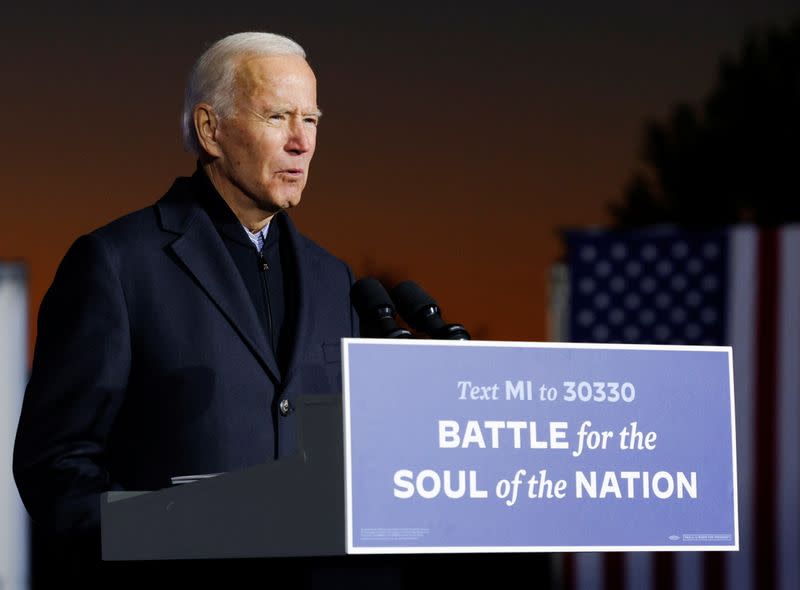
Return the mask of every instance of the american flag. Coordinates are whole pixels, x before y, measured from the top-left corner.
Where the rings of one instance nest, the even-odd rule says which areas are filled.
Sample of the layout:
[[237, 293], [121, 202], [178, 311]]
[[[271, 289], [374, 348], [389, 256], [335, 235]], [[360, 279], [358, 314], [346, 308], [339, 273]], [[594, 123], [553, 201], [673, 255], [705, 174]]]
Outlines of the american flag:
[[657, 228], [627, 232], [601, 231], [568, 232], [565, 236], [567, 251], [566, 306], [556, 339], [580, 342], [729, 345], [733, 346], [737, 445], [740, 551], [725, 553], [710, 552], [573, 554], [563, 555], [561, 577], [564, 588], [696, 589], [709, 588], [798, 590], [800, 582], [800, 224], [769, 229], [741, 226], [699, 233], [675, 228]]

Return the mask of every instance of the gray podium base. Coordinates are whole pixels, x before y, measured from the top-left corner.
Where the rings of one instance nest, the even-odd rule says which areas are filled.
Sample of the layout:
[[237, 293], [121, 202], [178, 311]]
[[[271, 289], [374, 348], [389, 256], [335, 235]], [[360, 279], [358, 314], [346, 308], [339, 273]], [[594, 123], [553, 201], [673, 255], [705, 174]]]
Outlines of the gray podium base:
[[341, 400], [331, 396], [307, 396], [298, 402], [300, 453], [292, 458], [260, 465], [252, 468], [153, 492], [110, 492], [102, 495], [101, 508], [103, 560], [165, 560], [343, 555], [345, 551], [344, 508], [344, 484]]

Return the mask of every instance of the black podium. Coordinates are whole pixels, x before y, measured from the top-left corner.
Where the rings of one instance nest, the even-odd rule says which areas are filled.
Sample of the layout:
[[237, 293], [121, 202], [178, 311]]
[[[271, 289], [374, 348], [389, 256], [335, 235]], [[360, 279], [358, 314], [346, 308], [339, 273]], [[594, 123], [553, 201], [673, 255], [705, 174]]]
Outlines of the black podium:
[[[300, 451], [296, 457], [153, 492], [109, 492], [102, 496], [102, 554], [109, 566], [121, 567], [119, 576], [144, 575], [145, 579], [158, 579], [162, 574], [160, 566], [177, 569], [185, 577], [190, 562], [202, 565], [197, 576], [204, 581], [245, 579], [254, 573], [292, 571], [296, 583], [297, 570], [304, 570], [301, 588], [322, 589], [332, 588], [401, 590], [449, 587], [482, 588], [528, 579], [535, 588], [551, 588], [549, 556], [542, 554], [345, 555], [345, 496], [342, 410], [339, 396], [308, 396], [298, 401]], [[228, 562], [231, 567], [217, 571], [208, 567], [223, 567]]]
[[299, 427], [299, 453], [291, 458], [153, 492], [110, 492], [103, 494], [101, 502], [102, 554], [104, 560], [164, 560], [345, 555], [345, 503], [343, 455], [343, 434], [341, 400], [338, 396], [305, 396], [297, 404]]

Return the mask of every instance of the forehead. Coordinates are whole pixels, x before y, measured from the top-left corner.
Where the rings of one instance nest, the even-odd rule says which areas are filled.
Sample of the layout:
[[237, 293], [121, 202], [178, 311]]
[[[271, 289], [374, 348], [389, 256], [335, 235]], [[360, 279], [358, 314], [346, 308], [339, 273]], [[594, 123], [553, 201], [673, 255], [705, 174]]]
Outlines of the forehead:
[[280, 56], [243, 56], [236, 65], [235, 84], [239, 97], [252, 100], [279, 101], [306, 108], [316, 108], [316, 79], [309, 65], [302, 57], [294, 55], [284, 55]]

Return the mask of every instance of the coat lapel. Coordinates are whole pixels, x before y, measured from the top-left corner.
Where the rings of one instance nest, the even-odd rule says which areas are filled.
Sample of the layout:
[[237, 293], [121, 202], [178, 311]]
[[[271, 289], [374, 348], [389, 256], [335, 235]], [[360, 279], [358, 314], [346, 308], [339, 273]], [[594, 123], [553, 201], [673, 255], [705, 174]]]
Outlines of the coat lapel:
[[180, 216], [181, 203], [164, 199], [158, 205], [163, 228], [182, 235], [168, 246], [194, 278], [199, 286], [214, 303], [276, 383], [280, 380], [280, 372], [274, 357], [269, 350], [258, 316], [235, 264], [212, 222], [199, 206], [193, 204], [188, 212], [184, 209]]

